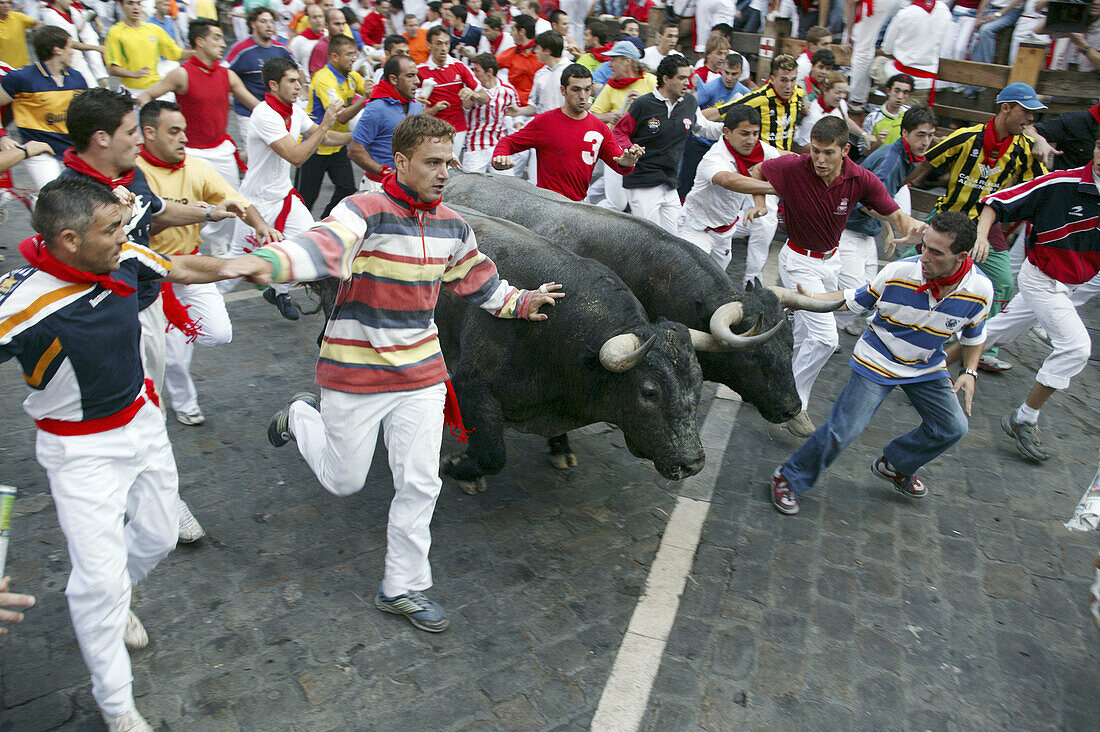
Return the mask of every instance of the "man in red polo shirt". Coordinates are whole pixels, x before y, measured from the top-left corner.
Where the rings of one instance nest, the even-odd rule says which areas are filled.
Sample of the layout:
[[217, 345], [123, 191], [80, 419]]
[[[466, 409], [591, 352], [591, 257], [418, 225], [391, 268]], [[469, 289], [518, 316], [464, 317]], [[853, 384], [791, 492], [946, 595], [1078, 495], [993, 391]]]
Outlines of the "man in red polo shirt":
[[[467, 66], [450, 56], [450, 35], [447, 29], [439, 25], [429, 29], [427, 35], [429, 58], [425, 63], [419, 65], [417, 71], [423, 89], [427, 80], [434, 82], [425, 106], [438, 108], [434, 116], [451, 124], [455, 129], [453, 148], [455, 157], [460, 159], [468, 127], [464, 109], [489, 102], [489, 95]], [[446, 104], [440, 107], [441, 102]]]
[[[836, 256], [839, 239], [852, 212], [862, 203], [867, 213], [890, 223], [905, 237], [925, 226], [901, 211], [877, 177], [846, 157], [850, 148], [847, 126], [842, 119], [830, 116], [819, 120], [811, 130], [810, 152], [802, 155], [789, 155], [765, 161], [752, 171], [753, 177], [769, 182], [785, 204], [788, 241], [777, 258], [782, 285], [795, 290], [799, 284], [812, 294], [837, 290], [840, 261]], [[815, 429], [806, 412], [811, 389], [820, 371], [839, 343], [834, 314], [796, 311], [794, 315], [794, 352], [792, 363], [796, 387], [802, 401], [802, 411], [785, 425], [795, 436], [809, 437]]]
[[535, 74], [543, 65], [535, 51], [535, 21], [530, 15], [519, 15], [512, 20], [512, 35], [515, 45], [497, 55], [498, 65], [504, 79], [518, 91], [521, 106], [527, 105], [529, 95], [532, 89]]

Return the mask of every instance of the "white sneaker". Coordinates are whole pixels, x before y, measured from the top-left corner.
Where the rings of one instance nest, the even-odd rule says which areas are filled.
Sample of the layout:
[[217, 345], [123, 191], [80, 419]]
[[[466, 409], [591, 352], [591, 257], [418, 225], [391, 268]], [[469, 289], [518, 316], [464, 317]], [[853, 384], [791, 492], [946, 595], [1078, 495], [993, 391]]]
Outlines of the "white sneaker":
[[841, 330], [846, 333], [853, 336], [861, 336], [866, 328], [866, 324], [861, 321], [851, 321], [844, 325]]
[[1052, 345], [1049, 335], [1043, 326], [1037, 324], [1031, 328], [1031, 332], [1042, 342], [1048, 346]]
[[194, 516], [187, 505], [182, 499], [178, 499], [178, 523], [179, 527], [178, 540], [179, 543], [192, 543], [204, 537], [205, 531]]
[[988, 354], [984, 354], [980, 357], [979, 364], [979, 370], [995, 373], [1004, 372], [1012, 369], [1012, 364], [1006, 361]]
[[[127, 649], [132, 650], [137, 650], [145, 648], [149, 642], [148, 635], [141, 622], [134, 612], [130, 609], [124, 635], [124, 642]], [[126, 727], [126, 726], [114, 728], [108, 723], [110, 729], [145, 729], [149, 726], [143, 727]], [[131, 714], [136, 715], [138, 721], [145, 725], [144, 721], [141, 717], [135, 710], [131, 710]], [[121, 715], [117, 720], [127, 716]]]
[[153, 732], [153, 729], [135, 708], [132, 708], [124, 714], [114, 717], [108, 717], [105, 713], [103, 716], [108, 732]]
[[814, 434], [815, 428], [806, 411], [802, 411], [797, 415], [782, 425], [794, 435], [801, 438], [806, 438]]
[[177, 421], [184, 425], [193, 426], [199, 426], [205, 423], [205, 418], [199, 407], [195, 407], [195, 409], [189, 412], [176, 411], [176, 415]]

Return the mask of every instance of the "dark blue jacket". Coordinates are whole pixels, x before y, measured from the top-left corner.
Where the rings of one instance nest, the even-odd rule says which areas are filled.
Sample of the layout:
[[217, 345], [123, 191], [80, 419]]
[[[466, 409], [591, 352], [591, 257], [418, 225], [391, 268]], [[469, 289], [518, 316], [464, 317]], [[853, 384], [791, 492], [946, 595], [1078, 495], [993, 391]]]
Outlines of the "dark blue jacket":
[[[902, 186], [903, 181], [916, 167], [910, 162], [902, 140], [899, 139], [890, 145], [880, 147], [873, 152], [862, 162], [862, 166], [871, 172], [881, 180], [890, 196], [895, 196]], [[882, 222], [866, 214], [861, 205], [849, 218], [847, 229], [863, 235], [876, 236], [882, 231]]]

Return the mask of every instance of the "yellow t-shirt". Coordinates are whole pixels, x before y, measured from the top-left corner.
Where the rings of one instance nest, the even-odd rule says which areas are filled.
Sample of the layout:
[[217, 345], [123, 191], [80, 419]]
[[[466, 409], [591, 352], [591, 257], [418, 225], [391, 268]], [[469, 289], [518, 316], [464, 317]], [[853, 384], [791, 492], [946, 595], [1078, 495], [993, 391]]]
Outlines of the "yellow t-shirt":
[[33, 27], [37, 21], [20, 12], [10, 11], [6, 19], [0, 20], [0, 60], [16, 69], [22, 68], [30, 63], [26, 39], [26, 31]]
[[[173, 170], [153, 165], [139, 155], [137, 165], [145, 175], [150, 188], [157, 196], [186, 205], [201, 202], [217, 205], [224, 200], [238, 201], [246, 207], [251, 205], [240, 193], [231, 188], [222, 176], [206, 161], [191, 156], [185, 157], [183, 169]], [[185, 226], [169, 227], [152, 237], [148, 246], [157, 252], [166, 255], [191, 254], [201, 243], [200, 230], [203, 224], [193, 224]]]
[[625, 112], [625, 101], [629, 93], [634, 91], [640, 96], [653, 91], [656, 87], [656, 77], [649, 73], [644, 73], [641, 79], [625, 87], [618, 89], [612, 87], [609, 83], [605, 84], [596, 98], [590, 111], [595, 114], [604, 114], [610, 112]]
[[[366, 95], [364, 78], [353, 70], [347, 77], [340, 77], [328, 63], [314, 74], [309, 87], [309, 105], [307, 112], [315, 124], [319, 124], [330, 101], [328, 93], [331, 89], [344, 102], [345, 106], [349, 105], [357, 94]], [[329, 146], [321, 145], [318, 149], [319, 155], [329, 155], [339, 151], [342, 146]], [[331, 129], [334, 132], [348, 132], [348, 124], [336, 122]]]
[[122, 21], [113, 26], [108, 33], [105, 45], [106, 54], [105, 59], [107, 66], [116, 65], [130, 71], [137, 71], [147, 66], [150, 73], [141, 78], [119, 78], [122, 85], [130, 89], [143, 90], [152, 87], [161, 80], [157, 70], [158, 61], [162, 57], [178, 61], [182, 55], [182, 50], [159, 26], [146, 22], [137, 27], [133, 27]]
[[198, 0], [195, 7], [195, 10], [197, 17], [206, 19], [217, 20], [217, 10], [214, 0]]

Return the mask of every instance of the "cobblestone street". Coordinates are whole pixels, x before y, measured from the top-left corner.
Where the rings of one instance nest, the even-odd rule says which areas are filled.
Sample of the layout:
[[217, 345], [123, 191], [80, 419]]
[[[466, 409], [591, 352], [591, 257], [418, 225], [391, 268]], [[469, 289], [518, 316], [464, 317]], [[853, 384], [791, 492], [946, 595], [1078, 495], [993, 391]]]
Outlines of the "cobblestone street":
[[[572, 435], [578, 466], [563, 472], [549, 466], [544, 439], [508, 432], [508, 463], [483, 494], [468, 496], [447, 480], [433, 521], [433, 597], [449, 610], [452, 627], [440, 635], [426, 634], [371, 604], [381, 576], [392, 479], [381, 444], [363, 491], [343, 499], [324, 492], [292, 445], [276, 451], [266, 440], [267, 419], [295, 392], [311, 387], [320, 315], [289, 322], [243, 286], [229, 306], [235, 329], [231, 345], [197, 349], [193, 369], [207, 423], [195, 428], [168, 421], [185, 497], [209, 536], [179, 548], [138, 588], [134, 608], [149, 632], [150, 646], [132, 654], [138, 708], [157, 730], [582, 730], [590, 726], [682, 487], [628, 454], [619, 431], [597, 424]], [[932, 494], [922, 502], [907, 501], [869, 471], [883, 444], [919, 421], [900, 391], [889, 397], [868, 431], [828, 471], [794, 517], [778, 515], [765, 494], [769, 475], [800, 443], [747, 406], [732, 409], [729, 445], [706, 457], [719, 468], [695, 557], [641, 724], [646, 730], [1085, 730], [1100, 727], [1100, 637], [1087, 618], [1087, 588], [1100, 537], [1062, 528], [1097, 469], [1100, 372], [1095, 361], [1043, 410], [1041, 427], [1055, 455], [1040, 467], [1021, 460], [998, 422], [1023, 399], [1048, 348], [1028, 333], [1001, 352], [1016, 368], [980, 378], [969, 435], [922, 474]], [[8, 564], [14, 590], [36, 594], [39, 603], [0, 642], [0, 731], [102, 730], [63, 597], [69, 562], [43, 472], [34, 459], [34, 425], [19, 406], [27, 391], [14, 364], [7, 364], [0, 382], [0, 483], [19, 487]], [[809, 415], [820, 424], [846, 380], [854, 337], [841, 333], [841, 347], [817, 382]], [[30, 233], [27, 213], [8, 203], [3, 272], [22, 264], [14, 245]], [[717, 403], [714, 384], [705, 385], [700, 425]], [[1083, 311], [1086, 324], [1096, 324], [1099, 304]], [[461, 447], [448, 437], [445, 452]]]

